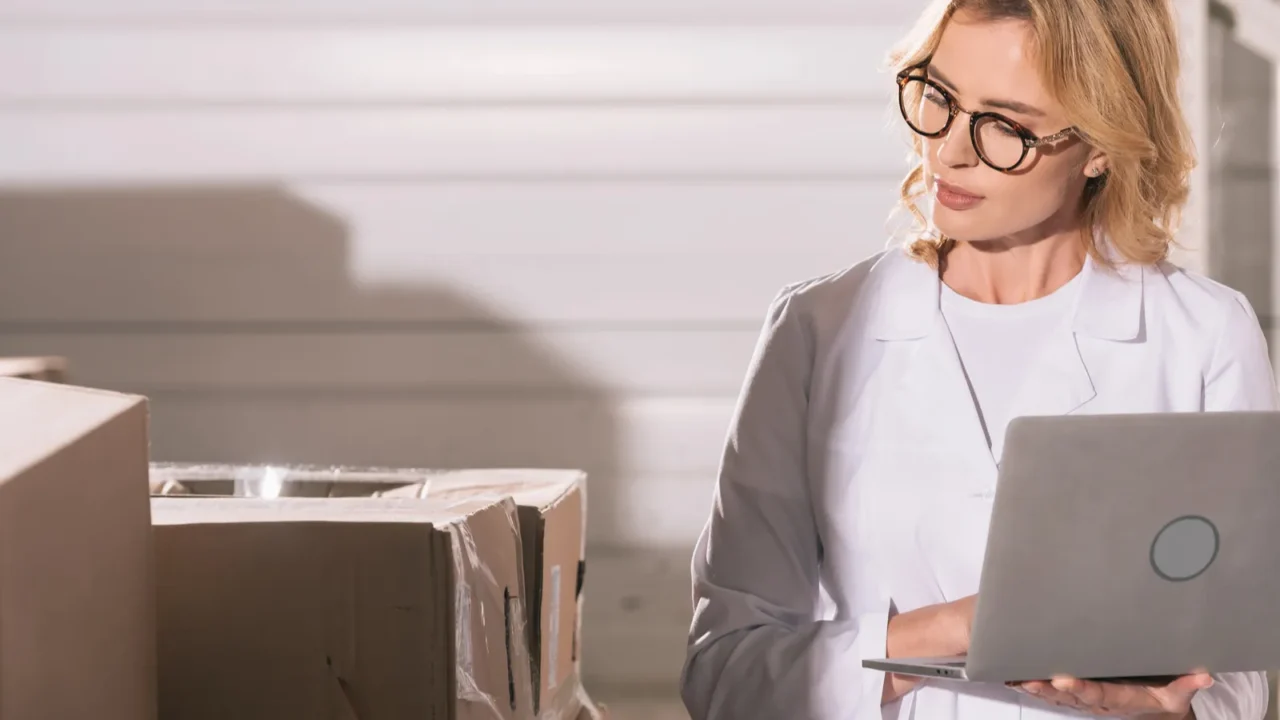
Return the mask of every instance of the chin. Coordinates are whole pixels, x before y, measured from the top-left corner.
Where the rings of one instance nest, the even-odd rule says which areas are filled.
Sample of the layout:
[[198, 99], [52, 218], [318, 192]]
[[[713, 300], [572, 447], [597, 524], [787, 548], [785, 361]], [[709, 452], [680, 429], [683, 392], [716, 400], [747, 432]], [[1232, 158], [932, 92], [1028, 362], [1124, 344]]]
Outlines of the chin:
[[932, 222], [939, 232], [951, 239], [962, 242], [978, 241], [1000, 236], [1000, 231], [989, 218], [985, 218], [983, 213], [973, 210], [962, 212], [958, 212], [939, 206], [932, 212]]

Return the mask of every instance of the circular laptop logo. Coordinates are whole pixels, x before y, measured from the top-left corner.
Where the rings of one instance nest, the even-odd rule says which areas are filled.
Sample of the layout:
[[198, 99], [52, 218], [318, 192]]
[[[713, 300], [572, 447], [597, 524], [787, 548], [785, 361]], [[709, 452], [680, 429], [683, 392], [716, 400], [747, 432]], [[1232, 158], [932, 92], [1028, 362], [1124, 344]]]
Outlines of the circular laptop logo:
[[1151, 549], [1151, 562], [1156, 573], [1166, 580], [1177, 582], [1190, 580], [1202, 574], [1216, 558], [1219, 547], [1219, 534], [1215, 525], [1207, 519], [1199, 516], [1186, 516], [1174, 520], [1164, 526], [1154, 539]]

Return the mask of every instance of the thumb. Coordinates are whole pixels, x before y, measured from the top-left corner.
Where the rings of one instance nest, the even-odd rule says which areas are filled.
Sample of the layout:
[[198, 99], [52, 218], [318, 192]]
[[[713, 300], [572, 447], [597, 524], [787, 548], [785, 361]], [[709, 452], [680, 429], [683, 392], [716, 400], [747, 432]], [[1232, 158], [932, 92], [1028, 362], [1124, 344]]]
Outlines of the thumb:
[[1191, 695], [1200, 690], [1207, 689], [1213, 686], [1215, 680], [1207, 673], [1199, 672], [1186, 675], [1178, 678], [1167, 686], [1167, 689], [1180, 695]]

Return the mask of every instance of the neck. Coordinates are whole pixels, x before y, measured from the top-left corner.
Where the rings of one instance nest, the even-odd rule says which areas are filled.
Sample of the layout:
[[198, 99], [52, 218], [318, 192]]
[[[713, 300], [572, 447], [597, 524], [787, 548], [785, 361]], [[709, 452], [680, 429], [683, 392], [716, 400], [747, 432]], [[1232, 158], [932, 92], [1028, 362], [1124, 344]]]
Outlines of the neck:
[[995, 304], [1013, 304], [1033, 300], [1050, 294], [1067, 283], [1082, 270], [1087, 253], [1078, 230], [1047, 235], [1031, 241], [1009, 238], [976, 242], [959, 242], [947, 253], [942, 280], [954, 291], [976, 301]]

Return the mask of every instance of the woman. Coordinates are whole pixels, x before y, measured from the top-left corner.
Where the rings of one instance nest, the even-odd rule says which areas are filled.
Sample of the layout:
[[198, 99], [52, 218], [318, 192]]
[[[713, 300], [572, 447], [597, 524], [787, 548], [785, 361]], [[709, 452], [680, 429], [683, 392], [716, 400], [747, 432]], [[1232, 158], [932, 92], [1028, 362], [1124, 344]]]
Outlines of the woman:
[[966, 652], [991, 500], [1006, 425], [1013, 416], [1046, 414], [1275, 409], [1278, 404], [1267, 349], [1252, 308], [1239, 293], [1165, 262], [1193, 159], [1177, 96], [1178, 52], [1171, 10], [1164, 0], [954, 0], [936, 2], [902, 50], [895, 53], [900, 105], [920, 162], [903, 183], [903, 202], [934, 201], [918, 238], [841, 272], [787, 287], [774, 300], [733, 421], [712, 515], [694, 554], [695, 610], [682, 694], [694, 719], [783, 718], [1028, 718], [1086, 714], [1234, 720], [1262, 717], [1268, 700], [1264, 674], [1190, 675], [1156, 689], [1061, 679], [1011, 688], [924, 682], [862, 669], [864, 658], [945, 656]]

